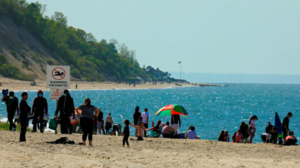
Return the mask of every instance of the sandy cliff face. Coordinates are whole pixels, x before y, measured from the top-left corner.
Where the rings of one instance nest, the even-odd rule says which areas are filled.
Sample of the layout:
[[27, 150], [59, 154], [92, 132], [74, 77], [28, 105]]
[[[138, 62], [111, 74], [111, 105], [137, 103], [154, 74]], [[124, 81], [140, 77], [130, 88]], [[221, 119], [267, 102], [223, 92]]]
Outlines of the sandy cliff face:
[[26, 29], [21, 26], [17, 26], [12, 19], [7, 17], [2, 17], [4, 18], [0, 18], [0, 54], [5, 55], [8, 61], [12, 64], [18, 67], [23, 74], [29, 75], [36, 79], [46, 79], [46, 74], [42, 71], [46, 70], [47, 64], [59, 64], [52, 56], [50, 51], [43, 47], [39, 41], [34, 38]]

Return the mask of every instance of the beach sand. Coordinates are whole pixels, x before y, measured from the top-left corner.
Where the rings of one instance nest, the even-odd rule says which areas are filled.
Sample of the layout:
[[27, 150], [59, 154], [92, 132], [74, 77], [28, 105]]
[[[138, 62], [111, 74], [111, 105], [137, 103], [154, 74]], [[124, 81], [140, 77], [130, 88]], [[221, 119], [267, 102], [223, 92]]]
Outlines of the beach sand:
[[[94, 147], [75, 145], [62, 145], [46, 144], [45, 141], [53, 141], [66, 135], [58, 135], [51, 133], [39, 134], [41, 133], [27, 133], [27, 143], [18, 142], [19, 137], [19, 133], [15, 132], [0, 131], [0, 167], [62, 167], [66, 168], [97, 167], [161, 167], [233, 167], [241, 168], [248, 167], [254, 168], [259, 167], [290, 167], [299, 167], [300, 159], [300, 152], [299, 147], [293, 146], [289, 147], [285, 147], [269, 144], [236, 144], [221, 142], [202, 140], [176, 140], [155, 138], [157, 139], [147, 138], [144, 141], [130, 141], [130, 148], [122, 148], [122, 137], [94, 135], [93, 139]], [[78, 144], [81, 140], [81, 135], [77, 134], [67, 135], [69, 140], [73, 140]]]
[[[155, 85], [147, 83], [148, 84], [138, 84], [134, 87], [124, 83], [106, 82], [96, 82], [76, 81], [71, 81], [71, 85], [70, 89], [76, 89], [75, 86], [77, 83], [77, 89], [80, 90], [84, 90], [97, 89], [101, 90], [106, 89], [146, 89], [165, 88], [180, 87], [193, 86], [189, 84], [182, 84], [182, 86], [178, 86], [173, 83], [169, 84], [170, 83], [158, 83]], [[37, 85], [38, 86], [32, 86], [30, 85], [31, 81], [24, 81], [16, 80], [0, 77], [0, 82], [2, 85], [1, 87], [0, 85], [0, 89], [7, 89], [15, 91], [26, 90], [51, 90], [48, 88], [46, 88], [46, 81], [41, 80], [37, 80], [35, 81]]]

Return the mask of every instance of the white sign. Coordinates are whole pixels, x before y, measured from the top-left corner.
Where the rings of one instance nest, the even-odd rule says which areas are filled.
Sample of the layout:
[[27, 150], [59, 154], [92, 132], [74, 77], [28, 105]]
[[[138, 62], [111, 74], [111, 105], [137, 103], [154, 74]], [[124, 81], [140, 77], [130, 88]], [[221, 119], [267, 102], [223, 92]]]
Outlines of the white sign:
[[48, 65], [47, 68], [47, 88], [70, 88], [70, 66], [52, 66]]
[[63, 91], [67, 89], [68, 88], [51, 88], [50, 91], [50, 99], [52, 100], [56, 100], [60, 98], [63, 94]]

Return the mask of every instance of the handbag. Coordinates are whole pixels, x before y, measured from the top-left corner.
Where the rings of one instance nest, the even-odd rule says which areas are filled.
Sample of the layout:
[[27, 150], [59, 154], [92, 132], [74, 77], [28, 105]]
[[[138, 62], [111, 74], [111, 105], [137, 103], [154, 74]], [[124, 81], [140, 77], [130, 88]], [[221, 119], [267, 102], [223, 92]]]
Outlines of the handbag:
[[58, 117], [54, 117], [56, 118], [51, 118], [49, 122], [49, 129], [54, 130], [56, 130], [58, 126]]

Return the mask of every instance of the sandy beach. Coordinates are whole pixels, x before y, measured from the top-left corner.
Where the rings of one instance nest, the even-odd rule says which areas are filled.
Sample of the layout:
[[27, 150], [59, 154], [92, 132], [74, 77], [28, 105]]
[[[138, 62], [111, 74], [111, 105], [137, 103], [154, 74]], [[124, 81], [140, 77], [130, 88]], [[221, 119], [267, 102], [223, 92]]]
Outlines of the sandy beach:
[[[193, 86], [189, 84], [182, 84], [182, 86], [178, 86], [174, 83], [168, 84], [170, 83], [158, 83], [155, 85], [147, 83], [145, 84], [137, 84], [134, 88], [133, 85], [128, 86], [130, 85], [124, 83], [106, 82], [96, 82], [76, 81], [71, 81], [71, 85], [70, 89], [75, 89], [76, 83], [77, 85], [77, 89], [80, 90], [97, 89], [101, 90], [106, 89], [146, 89], [167, 88], [178, 87], [182, 87]], [[26, 90], [51, 90], [48, 88], [46, 88], [46, 81], [44, 80], [37, 80], [35, 81], [37, 86], [32, 86], [30, 85], [31, 81], [24, 81], [16, 80], [0, 77], [0, 82], [2, 85], [1, 87], [0, 85], [0, 89], [7, 89], [15, 91]]]
[[[45, 141], [53, 141], [64, 136], [51, 133], [39, 134], [41, 133], [27, 133], [27, 143], [19, 143], [19, 132], [14, 132], [0, 131], [0, 150], [0, 167], [64, 167], [68, 168], [93, 167], [183, 167], [237, 167], [239, 168], [250, 167], [254, 168], [259, 167], [290, 167], [299, 167], [300, 159], [300, 154], [299, 147], [285, 147], [268, 144], [236, 144], [221, 142], [202, 140], [186, 140], [158, 139], [147, 138], [143, 141], [138, 142], [134, 141], [130, 141], [130, 148], [122, 148], [122, 137], [94, 135], [93, 139], [94, 147], [75, 145], [64, 145], [46, 144]], [[81, 140], [81, 134], [74, 135], [67, 135], [69, 140], [73, 140], [78, 144]]]

